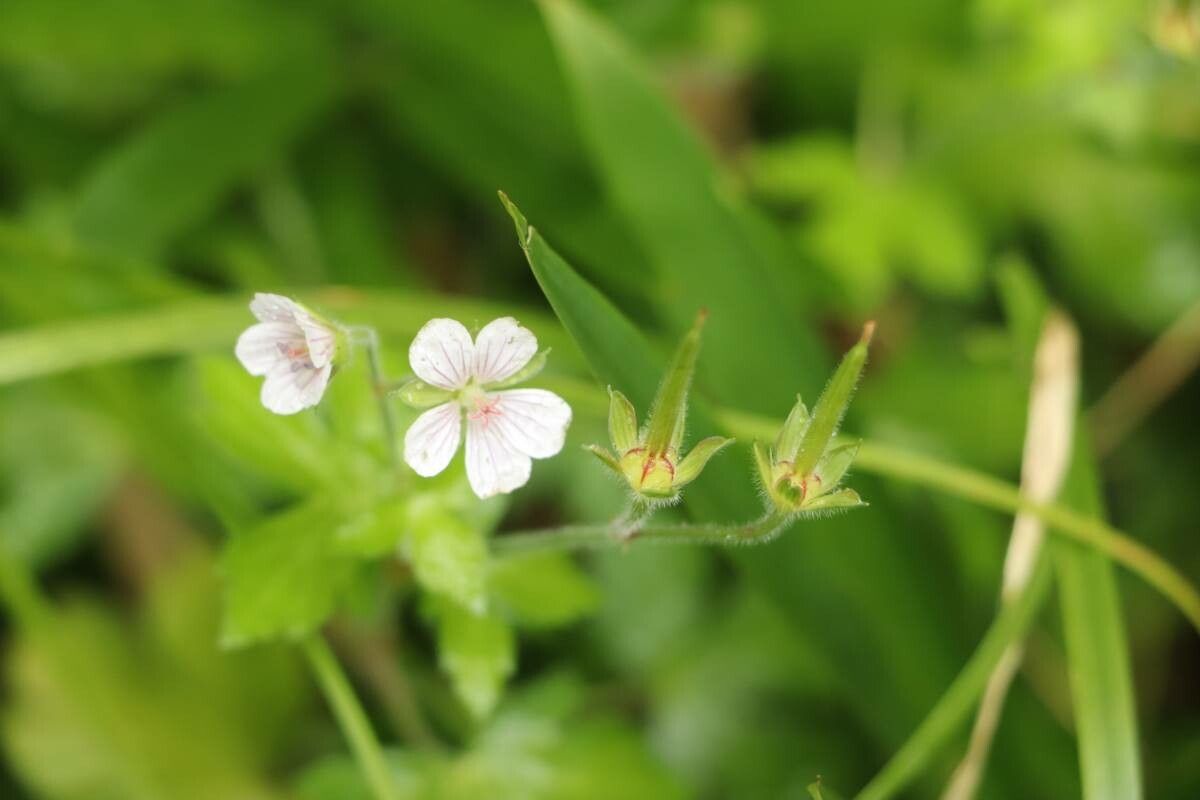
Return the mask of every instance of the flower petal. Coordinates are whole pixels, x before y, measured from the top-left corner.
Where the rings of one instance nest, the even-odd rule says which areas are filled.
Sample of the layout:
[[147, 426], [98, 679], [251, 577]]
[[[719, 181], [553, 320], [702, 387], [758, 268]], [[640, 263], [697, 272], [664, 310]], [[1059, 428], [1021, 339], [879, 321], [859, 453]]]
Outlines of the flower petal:
[[521, 453], [534, 458], [548, 458], [560, 452], [564, 444], [566, 431], [572, 419], [572, 411], [568, 404], [554, 393], [540, 389], [518, 389], [498, 392], [491, 395], [493, 411], [491, 421], [492, 427], [499, 427], [505, 440]]
[[252, 313], [262, 322], [291, 322], [295, 321], [297, 313], [304, 313], [303, 308], [291, 299], [281, 295], [266, 293], [256, 293], [249, 306]]
[[531, 471], [531, 458], [517, 449], [507, 440], [500, 425], [495, 424], [495, 415], [468, 415], [466, 439], [466, 469], [469, 483], [476, 495], [483, 499], [502, 493], [508, 493], [522, 486], [528, 481]]
[[316, 367], [322, 367], [332, 362], [335, 353], [337, 340], [337, 333], [323, 322], [318, 320], [305, 310], [301, 310], [296, 313], [296, 321], [303, 334], [307, 347], [310, 359]]
[[318, 404], [328, 384], [332, 369], [331, 364], [318, 368], [305, 365], [298, 361], [288, 361], [284, 360], [276, 364], [267, 375], [262, 387], [261, 398], [264, 407], [277, 414], [289, 415]]
[[537, 352], [537, 340], [533, 333], [522, 326], [513, 317], [503, 317], [493, 321], [481, 329], [475, 340], [474, 377], [483, 384], [499, 382], [515, 374], [523, 368]]
[[237, 342], [235, 352], [238, 359], [250, 374], [259, 376], [268, 374], [280, 361], [287, 361], [287, 352], [292, 349], [306, 347], [305, 337], [300, 328], [290, 322], [263, 322], [254, 325], [242, 333]]
[[474, 349], [470, 334], [462, 324], [453, 319], [439, 318], [430, 320], [418, 333], [410, 346], [409, 355], [410, 364], [415, 374], [427, 383], [446, 389], [456, 390], [465, 386], [473, 373]]
[[461, 410], [457, 402], [447, 402], [422, 413], [406, 432], [404, 458], [407, 464], [422, 477], [431, 477], [440, 473], [447, 467], [458, 448], [461, 435]]

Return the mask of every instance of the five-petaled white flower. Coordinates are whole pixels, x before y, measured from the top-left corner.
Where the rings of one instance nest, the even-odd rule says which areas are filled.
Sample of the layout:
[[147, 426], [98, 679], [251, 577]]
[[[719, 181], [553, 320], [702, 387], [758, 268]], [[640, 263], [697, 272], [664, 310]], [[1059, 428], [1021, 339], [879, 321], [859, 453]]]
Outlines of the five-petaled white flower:
[[572, 415], [569, 405], [554, 393], [538, 389], [499, 390], [528, 376], [526, 368], [537, 353], [537, 338], [510, 316], [493, 321], [480, 330], [474, 342], [465, 326], [452, 319], [433, 319], [419, 331], [410, 348], [409, 359], [414, 373], [446, 400], [421, 414], [406, 433], [404, 459], [419, 475], [430, 477], [444, 471], [459, 447], [464, 415], [466, 420], [466, 472], [473, 491], [481, 498], [514, 491], [529, 480], [532, 458], [549, 458], [561, 451]]
[[239, 338], [235, 350], [237, 358], [252, 375], [265, 377], [261, 392], [261, 402], [269, 410], [277, 414], [292, 414], [316, 405], [320, 400], [330, 380], [338, 347], [338, 331], [334, 326], [291, 299], [275, 294], [257, 293], [250, 304], [250, 310], [260, 322], [247, 329]]

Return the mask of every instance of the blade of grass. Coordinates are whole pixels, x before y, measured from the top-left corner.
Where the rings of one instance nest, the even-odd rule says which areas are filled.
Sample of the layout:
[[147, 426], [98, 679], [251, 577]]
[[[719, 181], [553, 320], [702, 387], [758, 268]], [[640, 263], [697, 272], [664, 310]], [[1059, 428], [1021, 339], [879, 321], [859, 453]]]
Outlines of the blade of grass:
[[[1021, 474], [1021, 490], [1033, 499], [1042, 502], [1053, 501], [1060, 489], [1069, 464], [1078, 390], [1079, 354], [1078, 334], [1066, 315], [1056, 312], [1046, 316], [1035, 352]], [[989, 678], [970, 737], [967, 751], [943, 793], [943, 800], [970, 800], [975, 794], [984, 773], [993, 738], [1001, 717], [1009, 689], [1024, 656], [1024, 641], [1017, 641], [1010, 645]], [[1043, 550], [1044, 525], [1037, 517], [1022, 511], [1016, 515], [1005, 560], [1000, 598], [1002, 604], [1010, 603], [1031, 578], [1033, 566]]]
[[1048, 558], [1039, 557], [1030, 581], [1013, 602], [1004, 606], [969, 660], [952, 683], [910, 737], [869, 784], [856, 796], [856, 800], [885, 800], [896, 795], [914, 780], [949, 743], [968, 718], [994, 669], [1010, 646], [1021, 639], [1034, 621], [1046, 598], [1051, 574]]
[[[1066, 643], [1066, 649], [1085, 800], [1136, 800], [1142, 796], [1137, 724], [1133, 695], [1130, 659], [1114, 571], [1106, 555], [1075, 542], [1059, 540], [1052, 543]], [[1103, 518], [1104, 510], [1094, 465], [1084, 430], [1077, 435], [1074, 464], [1063, 493], [1065, 500], [1084, 512]]]

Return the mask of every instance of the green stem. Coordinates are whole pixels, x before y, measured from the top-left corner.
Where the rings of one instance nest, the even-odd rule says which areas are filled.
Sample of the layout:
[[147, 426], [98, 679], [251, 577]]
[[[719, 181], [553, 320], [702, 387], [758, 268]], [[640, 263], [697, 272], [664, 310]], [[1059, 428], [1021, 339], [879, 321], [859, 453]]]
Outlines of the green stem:
[[510, 557], [550, 551], [563, 551], [626, 546], [638, 542], [726, 546], [762, 544], [773, 540], [794, 518], [775, 511], [758, 520], [740, 524], [675, 524], [643, 525], [624, 535], [612, 524], [574, 525], [505, 534], [492, 540], [492, 551], [497, 557]]
[[402, 460], [399, 450], [398, 429], [389, 399], [390, 386], [384, 374], [379, 336], [375, 329], [367, 326], [359, 326], [351, 329], [362, 336], [362, 343], [366, 352], [372, 385], [372, 391], [376, 398], [387, 444], [389, 457], [394, 468], [399, 471]]
[[886, 800], [901, 791], [935, 758], [942, 747], [968, 719], [994, 668], [1010, 645], [1022, 639], [1034, 621], [1046, 598], [1050, 582], [1049, 560], [1043, 552], [1031, 580], [1014, 600], [1004, 606], [969, 660], [949, 687], [904, 745], [892, 757], [884, 767], [857, 796], [854, 800]]
[[302, 641], [302, 648], [325, 696], [334, 713], [366, 780], [377, 800], [397, 800], [395, 786], [378, 740], [363, 709], [338, 661], [326, 642], [318, 633]]
[[1052, 530], [1100, 551], [1127, 568], [1170, 599], [1200, 633], [1200, 594], [1185, 577], [1154, 551], [1103, 521], [1057, 504], [1036, 502], [1025, 497], [1015, 486], [987, 475], [880, 444], [863, 442], [855, 463], [865, 470], [939, 489], [993, 508], [1010, 512], [1025, 511], [1043, 520]]
[[[1173, 602], [1200, 633], [1200, 594], [1184, 576], [1160, 556], [1125, 533], [1100, 520], [1055, 503], [1039, 503], [1027, 498], [1012, 484], [986, 474], [884, 444], [863, 441], [854, 463], [861, 470], [918, 484], [989, 507], [1009, 513], [1024, 511], [1043, 520], [1052, 532], [1071, 538], [1102, 552], [1137, 575]], [[772, 420], [736, 411], [718, 410], [717, 418], [727, 430], [741, 438], [769, 440], [779, 425]]]

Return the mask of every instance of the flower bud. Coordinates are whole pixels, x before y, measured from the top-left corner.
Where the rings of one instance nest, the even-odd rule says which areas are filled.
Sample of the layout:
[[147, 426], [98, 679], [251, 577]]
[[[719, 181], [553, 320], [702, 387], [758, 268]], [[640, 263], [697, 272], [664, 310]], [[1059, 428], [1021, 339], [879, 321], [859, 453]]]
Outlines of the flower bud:
[[734, 440], [721, 437], [710, 437], [701, 441], [685, 457], [680, 453], [686, 415], [687, 398], [699, 350], [700, 336], [707, 314], [701, 311], [694, 325], [676, 350], [655, 398], [650, 418], [643, 430], [639, 432], [636, 411], [630, 401], [619, 391], [610, 388], [609, 434], [614, 453], [595, 445], [587, 448], [608, 467], [623, 478], [637, 497], [656, 502], [676, 500], [681, 489], [699, 476], [710, 458]]
[[825, 511], [851, 508], [865, 504], [854, 490], [838, 488], [858, 450], [859, 442], [836, 443], [834, 439], [865, 364], [869, 345], [874, 329], [874, 323], [867, 323], [859, 341], [845, 356], [810, 414], [799, 396], [770, 453], [759, 443], [755, 443], [754, 454], [761, 482], [772, 505], [785, 512]]

